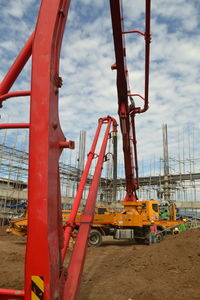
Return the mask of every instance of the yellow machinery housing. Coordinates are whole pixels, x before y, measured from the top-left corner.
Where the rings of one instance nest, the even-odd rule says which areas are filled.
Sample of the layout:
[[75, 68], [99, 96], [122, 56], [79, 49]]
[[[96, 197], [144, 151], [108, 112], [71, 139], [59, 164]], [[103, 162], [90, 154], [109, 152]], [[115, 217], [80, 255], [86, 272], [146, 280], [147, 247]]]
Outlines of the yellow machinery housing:
[[[175, 220], [175, 206], [174, 206], [170, 216], [170, 220], [159, 220], [159, 209], [158, 202], [153, 200], [147, 200], [149, 201], [126, 202], [122, 202], [124, 207], [121, 211], [113, 210], [109, 210], [106, 206], [97, 207], [95, 213], [91, 230], [89, 242], [89, 245], [94, 246], [98, 246], [101, 244], [103, 236], [111, 236], [115, 239], [122, 239], [135, 240], [138, 242], [144, 243], [148, 242], [148, 237], [150, 230], [151, 221], [153, 220], [157, 226], [161, 236], [157, 236], [161, 239], [165, 233], [167, 229], [171, 229], [178, 225], [179, 221]], [[27, 212], [24, 217], [17, 220], [11, 220], [9, 228], [7, 230], [8, 233], [12, 233], [16, 235], [25, 236], [27, 233], [27, 228], [28, 224], [27, 219]], [[71, 210], [62, 210], [63, 223], [66, 223], [69, 217]], [[75, 230], [78, 230], [80, 223], [80, 219], [82, 214], [83, 213], [79, 212], [76, 218]]]

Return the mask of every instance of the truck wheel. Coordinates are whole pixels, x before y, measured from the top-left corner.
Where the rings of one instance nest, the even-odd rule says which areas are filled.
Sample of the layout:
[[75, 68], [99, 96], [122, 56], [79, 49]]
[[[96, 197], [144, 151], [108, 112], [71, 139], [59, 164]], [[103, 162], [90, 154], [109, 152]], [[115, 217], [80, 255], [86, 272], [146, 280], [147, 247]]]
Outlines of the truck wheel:
[[164, 234], [160, 233], [156, 235], [156, 243], [160, 243], [163, 239], [163, 235]]
[[93, 247], [97, 246], [96, 247], [101, 245], [102, 241], [102, 236], [100, 232], [98, 230], [92, 229], [90, 233], [88, 245]]

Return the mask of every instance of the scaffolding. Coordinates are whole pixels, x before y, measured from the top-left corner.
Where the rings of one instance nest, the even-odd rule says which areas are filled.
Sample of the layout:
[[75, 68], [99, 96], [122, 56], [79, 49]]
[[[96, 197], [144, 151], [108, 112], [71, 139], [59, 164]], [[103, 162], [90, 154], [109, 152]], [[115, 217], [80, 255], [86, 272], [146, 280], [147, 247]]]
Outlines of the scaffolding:
[[[5, 130], [3, 138], [3, 143], [0, 143], [0, 224], [3, 225], [10, 219], [16, 216], [20, 216], [26, 209], [28, 196], [27, 194], [28, 188], [27, 184], [28, 180], [28, 152], [20, 149], [16, 149], [17, 142], [17, 138], [15, 139], [15, 143], [10, 146], [6, 145], [6, 139], [5, 137], [7, 132]], [[64, 153], [59, 163], [60, 173], [60, 180], [62, 204], [62, 209], [70, 209], [77, 190], [79, 185], [80, 179], [84, 168], [86, 147], [86, 132], [81, 130], [78, 143], [78, 151], [73, 158], [70, 152], [68, 163]], [[111, 187], [112, 177], [111, 179], [112, 162], [111, 143], [110, 141], [107, 150], [109, 159], [105, 163], [106, 177], [101, 180], [99, 193], [97, 201], [98, 206], [103, 204], [101, 203], [109, 203], [108, 196], [105, 188], [109, 188], [109, 192], [112, 192]], [[82, 199], [82, 209], [83, 209], [88, 195], [89, 189], [93, 176], [94, 167], [88, 177]], [[101, 197], [103, 188], [103, 194], [107, 196], [102, 198]], [[109, 196], [112, 198], [111, 193]]]
[[[177, 202], [195, 202], [200, 201], [200, 146], [199, 131], [188, 130], [188, 136], [185, 131], [182, 133], [178, 132], [177, 145], [177, 153], [167, 153], [167, 162], [165, 155], [158, 159], [155, 158], [149, 162], [143, 160], [141, 165], [140, 188], [138, 192], [138, 198], [144, 200], [153, 199], [162, 202], [166, 200], [166, 174], [167, 176], [167, 189], [170, 200]], [[7, 219], [22, 214], [27, 204], [28, 154], [26, 150], [26, 141], [21, 142], [21, 149], [16, 149], [17, 141], [17, 134], [12, 145], [6, 145], [6, 133], [5, 131], [0, 148], [0, 212], [1, 224], [4, 224]], [[70, 153], [67, 160], [64, 155], [60, 160], [61, 192], [63, 209], [69, 209], [76, 193], [84, 166], [86, 138], [86, 132], [80, 132], [78, 152], [73, 158]], [[106, 205], [115, 208], [121, 208], [120, 202], [125, 198], [125, 181], [121, 173], [117, 181], [117, 185], [116, 200], [113, 196], [113, 165], [112, 144], [111, 139], [108, 144], [106, 161], [104, 167], [104, 173], [101, 179], [97, 201], [97, 205]], [[84, 201], [87, 197], [89, 188], [92, 178], [92, 173], [90, 173], [83, 195], [83, 207]]]

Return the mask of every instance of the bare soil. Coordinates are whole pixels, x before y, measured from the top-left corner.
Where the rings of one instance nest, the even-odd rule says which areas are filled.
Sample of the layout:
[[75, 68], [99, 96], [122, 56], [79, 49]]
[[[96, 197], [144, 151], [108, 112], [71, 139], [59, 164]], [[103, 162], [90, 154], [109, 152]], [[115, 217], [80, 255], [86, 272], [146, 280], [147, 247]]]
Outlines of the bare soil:
[[[105, 241], [101, 247], [95, 248], [88, 248], [84, 272], [79, 296], [78, 300], [165, 300], [191, 300], [200, 299], [200, 229], [193, 229], [177, 235], [167, 237], [159, 244], [155, 244], [150, 246], [136, 245], [132, 245], [127, 242], [117, 241]], [[26, 239], [24, 238], [8, 235], [2, 229], [0, 232], [0, 287], [4, 288], [23, 289], [23, 267]]]

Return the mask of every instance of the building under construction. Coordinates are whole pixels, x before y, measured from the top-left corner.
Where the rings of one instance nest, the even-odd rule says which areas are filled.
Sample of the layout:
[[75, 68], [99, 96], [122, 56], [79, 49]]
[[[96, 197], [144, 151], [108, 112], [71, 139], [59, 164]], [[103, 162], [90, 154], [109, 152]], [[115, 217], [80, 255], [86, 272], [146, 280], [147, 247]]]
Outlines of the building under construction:
[[[22, 7], [15, 15], [15, 4], [3, 12], [5, 24], [3, 34], [7, 33], [8, 19], [9, 14], [30, 20], [29, 26], [23, 28], [21, 34], [31, 31], [23, 44], [16, 48], [21, 49], [13, 62], [1, 75], [0, 92], [0, 108], [8, 107], [12, 116], [0, 124], [1, 133], [5, 130], [0, 147], [0, 213], [2, 246], [1, 251], [3, 276], [0, 277], [0, 299], [5, 300], [17, 299], [30, 300], [77, 300], [81, 287], [80, 299], [110, 299], [131, 300], [162, 299], [164, 287], [169, 290], [166, 299], [182, 299], [187, 292], [189, 299], [199, 299], [199, 226], [198, 222], [200, 186], [199, 147], [195, 128], [188, 130], [188, 139], [184, 129], [183, 139], [178, 134], [176, 155], [174, 141], [173, 149], [169, 149], [167, 126], [163, 124], [163, 156], [152, 160], [138, 162], [137, 135], [139, 131], [135, 123], [141, 121], [151, 105], [149, 90], [151, 27], [151, 0], [145, 0], [143, 9], [140, 1], [131, 1], [124, 15], [123, 0], [111, 0], [104, 5], [99, 1], [41, 0], [28, 3], [27, 17]], [[66, 76], [68, 94], [64, 93], [60, 64], [63, 63], [61, 49], [66, 23], [73, 19], [73, 30], [77, 28], [79, 16], [83, 19], [86, 26], [85, 40], [82, 40], [82, 24], [80, 34], [76, 36], [68, 25], [73, 39], [66, 35], [67, 44], [73, 56], [72, 61], [83, 54], [83, 44], [86, 43], [89, 50], [86, 55], [92, 58], [95, 51], [91, 51], [90, 42], [88, 38], [89, 23], [93, 30], [91, 37], [106, 24], [99, 46], [106, 49], [102, 56], [107, 59], [104, 65], [100, 61], [93, 70], [100, 71], [102, 82], [85, 92], [83, 87], [89, 85], [93, 75], [86, 61], [76, 63], [74, 69], [67, 59], [64, 64], [69, 71]], [[90, 111], [97, 124], [90, 148], [86, 150], [86, 132], [82, 131], [75, 156], [70, 153], [75, 147], [72, 131], [81, 120], [80, 113], [90, 118], [86, 107], [92, 107], [95, 97], [99, 98], [97, 106]], [[165, 10], [170, 11], [168, 6], [153, 20], [164, 38], [166, 48], [169, 43], [168, 35], [185, 24], [186, 16], [182, 25], [175, 22], [168, 28], [163, 25], [168, 16], [161, 18]], [[157, 113], [151, 116], [158, 122], [163, 105], [172, 94], [161, 98], [169, 90], [161, 83], [155, 80], [161, 91], [156, 109]], [[102, 246], [106, 239], [118, 242], [117, 260], [115, 262], [115, 248], [108, 249], [99, 247], [99, 252], [87, 251], [88, 246]], [[69, 88], [75, 84], [69, 81], [73, 73], [77, 75], [82, 67], [86, 71], [83, 75], [85, 82], [81, 86], [81, 77], [77, 81], [77, 85], [72, 94]], [[87, 288], [93, 280], [98, 269], [100, 270], [97, 280], [104, 278], [98, 291], [93, 296], [94, 283], [84, 295]], [[26, 97], [26, 108], [22, 116], [22, 102], [19, 102], [19, 112], [17, 122], [15, 118], [16, 107], [15, 100], [20, 97]], [[109, 107], [98, 118], [94, 110], [101, 111], [104, 97], [107, 103], [115, 102], [115, 111]], [[22, 134], [19, 143], [23, 147], [17, 147], [18, 130], [26, 130], [29, 141], [22, 142]], [[22, 242], [14, 236], [6, 236], [4, 225], [9, 222], [11, 231], [22, 238], [28, 236]], [[66, 135], [60, 118], [63, 111], [67, 121], [72, 116], [77, 115], [67, 126]], [[184, 11], [180, 10], [182, 6], [174, 8], [181, 14], [190, 10], [194, 15], [197, 5], [188, 10], [189, 1], [186, 1]], [[188, 103], [185, 99], [176, 111], [179, 115], [189, 109]], [[154, 58], [155, 66], [161, 61], [166, 71], [165, 52], [162, 57], [159, 49], [158, 58]], [[184, 283], [177, 292], [177, 282], [186, 272], [190, 275], [184, 278], [186, 287], [183, 292]], [[83, 273], [87, 253], [96, 255], [88, 263], [87, 274]], [[109, 10], [109, 18], [106, 12], [96, 24], [93, 18], [98, 17], [103, 9]], [[8, 137], [7, 130], [15, 130], [13, 146]], [[61, 110], [60, 97], [65, 97], [67, 110]], [[190, 241], [192, 247], [184, 247], [175, 241]], [[22, 276], [22, 280], [11, 285], [13, 273], [17, 277]], [[74, 40], [84, 42], [73, 49], [70, 43]], [[180, 37], [176, 35], [176, 51], [185, 47], [179, 47]], [[15, 48], [10, 40], [5, 46], [4, 52], [9, 48]], [[159, 277], [164, 277], [165, 273], [169, 273], [167, 284], [165, 280], [161, 282]], [[173, 79], [180, 80], [176, 73], [170, 74], [172, 85]], [[75, 101], [75, 113], [70, 112], [69, 106]], [[111, 75], [106, 78], [102, 69], [109, 69]], [[35, 15], [38, 8], [35, 29], [31, 23]], [[121, 153], [123, 163], [117, 162], [117, 152]], [[121, 138], [120, 152], [117, 143], [118, 131]], [[154, 274], [158, 274], [157, 270], [161, 271], [153, 287]], [[85, 102], [82, 107], [79, 99], [82, 92]], [[119, 281], [113, 281], [113, 273], [120, 276]], [[175, 246], [166, 248], [165, 239]], [[129, 79], [129, 70], [134, 70], [135, 75]], [[108, 92], [115, 81], [115, 92]], [[183, 89], [181, 97], [191, 93]], [[104, 287], [109, 284], [109, 292], [105, 294]], [[143, 40], [136, 45], [135, 36]], [[158, 286], [163, 287], [157, 298]], [[11, 63], [9, 58], [5, 56], [3, 61]], [[153, 124], [153, 120], [148, 120], [146, 126]], [[141, 281], [136, 275], [141, 271]], [[13, 27], [21, 27], [17, 21]], [[137, 54], [137, 45], [142, 46]], [[149, 126], [149, 137], [153, 129]], [[142, 29], [138, 27], [143, 19]], [[27, 80], [21, 80], [21, 73]], [[172, 106], [165, 110], [172, 112]], [[176, 207], [181, 215], [177, 217]], [[134, 67], [128, 68], [130, 61]], [[134, 280], [137, 288], [132, 288]], [[92, 64], [98, 63], [96, 57]], [[172, 8], [173, 17], [177, 16]], [[117, 289], [126, 285], [124, 290]], [[90, 94], [94, 95], [86, 102]], [[183, 88], [183, 81], [178, 88]], [[76, 11], [81, 12], [77, 18]], [[98, 94], [99, 89], [105, 92]], [[149, 149], [152, 142], [149, 138]], [[148, 263], [151, 269], [148, 274]], [[66, 157], [64, 149], [69, 153]], [[110, 257], [106, 261], [110, 249]], [[107, 55], [112, 51], [112, 57]]]
[[[184, 211], [194, 216], [199, 217], [200, 205], [199, 196], [200, 198], [200, 159], [192, 145], [197, 144], [193, 140], [188, 143], [188, 150], [185, 146], [180, 133], [178, 138], [179, 144], [177, 143], [178, 150], [176, 158], [169, 156], [167, 130], [167, 126], [163, 124], [163, 157], [150, 162], [144, 161], [141, 163], [140, 187], [138, 194], [139, 199], [153, 199], [157, 200], [161, 203], [166, 203], [171, 201], [175, 202], [180, 211], [184, 214]], [[1, 214], [1, 225], [5, 224], [8, 219], [22, 215], [27, 206], [28, 174], [28, 153], [13, 146], [6, 146], [6, 134], [2, 135], [4, 143], [0, 144], [0, 176], [1, 184], [0, 188], [1, 206], [0, 210]], [[81, 131], [78, 143], [78, 151], [74, 157], [69, 157], [67, 162], [64, 155], [60, 161], [61, 191], [63, 209], [71, 209], [74, 198], [83, 172], [86, 153], [85, 147], [86, 143], [86, 131]], [[112, 154], [109, 159], [105, 162], [103, 177], [101, 179], [96, 206], [105, 205], [111, 208], [120, 208], [121, 204], [126, 192], [124, 179], [118, 175], [116, 182], [116, 198], [114, 195], [113, 163]], [[93, 173], [91, 172], [86, 186], [84, 190], [82, 202], [83, 208], [87, 196]], [[112, 150], [112, 145], [110, 142], [106, 151], [111, 154]], [[199, 135], [197, 131], [195, 136], [193, 133], [193, 139]], [[189, 136], [190, 132], [189, 130], [186, 138], [191, 139]], [[144, 164], [146, 164], [146, 168], [144, 172]]]

